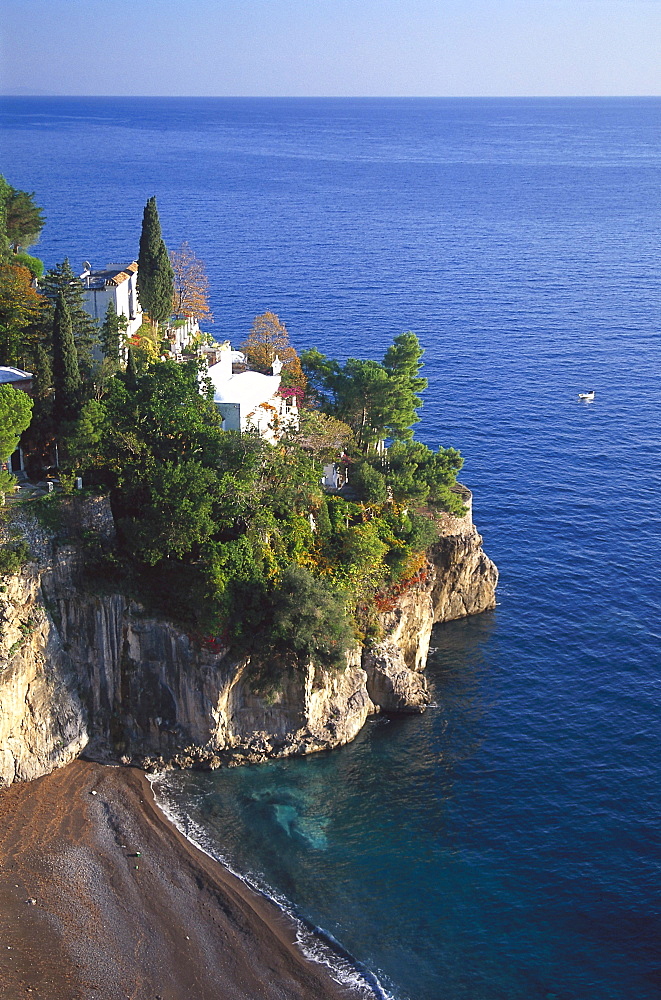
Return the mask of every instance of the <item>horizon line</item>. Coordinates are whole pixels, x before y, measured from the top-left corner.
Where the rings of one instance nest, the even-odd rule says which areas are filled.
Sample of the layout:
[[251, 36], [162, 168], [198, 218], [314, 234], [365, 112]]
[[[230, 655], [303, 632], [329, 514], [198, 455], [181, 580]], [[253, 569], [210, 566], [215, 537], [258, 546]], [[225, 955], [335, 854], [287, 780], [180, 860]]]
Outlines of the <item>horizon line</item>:
[[558, 100], [655, 99], [660, 98], [661, 94], [527, 94], [460, 94], [372, 95], [357, 94], [353, 95], [327, 95], [323, 94], [297, 95], [279, 95], [257, 94], [252, 95], [230, 94], [100, 94], [74, 93], [69, 94], [51, 93], [9, 93], [0, 93], [0, 100], [4, 98], [85, 98], [130, 99], [191, 99], [210, 100], [218, 99], [231, 100]]

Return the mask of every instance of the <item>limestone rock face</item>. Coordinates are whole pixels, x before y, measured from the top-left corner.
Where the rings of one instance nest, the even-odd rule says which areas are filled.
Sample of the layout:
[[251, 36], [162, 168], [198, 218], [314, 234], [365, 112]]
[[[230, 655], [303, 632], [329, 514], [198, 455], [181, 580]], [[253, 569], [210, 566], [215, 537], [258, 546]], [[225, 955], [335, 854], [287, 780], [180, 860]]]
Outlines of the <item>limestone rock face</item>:
[[371, 700], [385, 713], [415, 713], [424, 711], [430, 700], [425, 679], [422, 674], [407, 668], [401, 648], [389, 639], [363, 653], [363, 660], [367, 676], [367, 691]]
[[464, 518], [446, 516], [443, 520], [439, 540], [428, 550], [426, 564], [417, 581], [399, 596], [393, 609], [382, 615], [383, 626], [387, 639], [372, 649], [363, 651], [363, 664], [368, 676], [367, 688], [370, 698], [383, 712], [421, 712], [429, 703], [426, 679], [419, 673], [426, 667], [433, 625], [492, 609], [495, 605], [495, 593], [498, 577], [498, 570], [482, 549], [482, 539], [473, 525], [469, 498], [468, 511]]
[[87, 593], [81, 582], [81, 557], [69, 546], [56, 548], [48, 565], [29, 564], [20, 575], [9, 579], [0, 607], [3, 623], [0, 675], [0, 784], [37, 777], [73, 759], [93, 736], [97, 747], [138, 760], [150, 755], [167, 760], [191, 747], [204, 747], [209, 758], [218, 751], [241, 749], [256, 759], [332, 748], [353, 739], [375, 707], [369, 699], [358, 649], [348, 656], [346, 668], [334, 673], [309, 666], [286, 670], [275, 691], [264, 690], [262, 664], [203, 649], [170, 623], [145, 616], [142, 608], [118, 593], [100, 596]]
[[54, 628], [41, 599], [39, 572], [32, 563], [19, 577], [8, 578], [0, 595], [0, 785], [37, 777], [67, 763], [78, 755], [89, 740], [85, 712], [78, 693], [78, 678]]
[[[84, 585], [81, 548], [58, 544], [33, 525], [26, 529], [36, 559], [13, 578], [4, 578], [0, 600], [0, 784], [32, 778], [70, 761], [93, 739], [96, 747], [129, 760], [177, 761], [182, 765], [220, 766], [219, 752], [230, 751], [248, 761], [332, 748], [352, 740], [373, 712], [421, 712], [430, 701], [423, 673], [434, 624], [494, 607], [497, 569], [484, 554], [469, 512], [465, 518], [445, 518], [440, 538], [429, 551], [425, 569], [383, 615], [384, 638], [376, 647], [352, 650], [343, 669], [332, 672], [312, 666], [287, 669], [271, 689], [264, 681], [266, 664], [203, 648], [168, 622], [148, 616], [140, 606], [120, 594], [94, 594]], [[108, 531], [108, 521], [98, 504], [94, 515]]]
[[383, 614], [384, 631], [401, 652], [407, 667], [414, 671], [424, 670], [427, 660], [433, 625], [482, 612], [494, 608], [496, 604], [495, 592], [498, 580], [498, 569], [482, 550], [482, 539], [473, 524], [469, 510], [465, 518], [446, 517], [442, 523], [440, 537], [428, 551], [426, 563], [418, 581], [400, 595], [393, 610]]
[[474, 527], [470, 533], [444, 536], [430, 549], [428, 581], [431, 601], [434, 609], [434, 623], [445, 622], [481, 612], [496, 607], [495, 592], [498, 579], [498, 571], [494, 563], [487, 557], [482, 548], [482, 538]]

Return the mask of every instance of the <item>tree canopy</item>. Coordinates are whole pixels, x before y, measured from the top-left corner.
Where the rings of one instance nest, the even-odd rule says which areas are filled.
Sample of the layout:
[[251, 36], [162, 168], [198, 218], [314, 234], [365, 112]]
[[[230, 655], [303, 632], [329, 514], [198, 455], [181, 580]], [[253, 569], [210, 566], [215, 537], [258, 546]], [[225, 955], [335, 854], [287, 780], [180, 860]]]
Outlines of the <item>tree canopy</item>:
[[193, 317], [199, 319], [212, 319], [209, 304], [209, 285], [204, 264], [193, 252], [188, 242], [184, 241], [177, 250], [170, 252], [170, 261], [172, 266], [174, 291], [172, 313], [180, 317]]
[[25, 392], [10, 385], [0, 385], [0, 462], [6, 461], [17, 448], [22, 432], [27, 429], [31, 420], [33, 404], [31, 399]]
[[0, 258], [12, 251], [17, 254], [37, 241], [45, 222], [43, 210], [34, 201], [35, 194], [12, 187], [1, 174], [0, 177]]
[[427, 386], [427, 380], [419, 376], [423, 351], [415, 334], [408, 332], [397, 336], [381, 362], [350, 357], [343, 365], [314, 349], [303, 351], [301, 361], [312, 395], [323, 410], [336, 416], [352, 428], [361, 451], [368, 453], [379, 441], [389, 437], [395, 440], [410, 440], [413, 435], [412, 425], [418, 421], [417, 410], [423, 403], [418, 394]]
[[305, 391], [306, 381], [296, 349], [290, 344], [288, 330], [275, 313], [268, 311], [254, 318], [250, 333], [241, 346], [241, 351], [245, 354], [251, 369], [270, 375], [273, 363], [277, 356], [283, 365], [282, 374], [282, 382], [284, 386], [298, 386]]

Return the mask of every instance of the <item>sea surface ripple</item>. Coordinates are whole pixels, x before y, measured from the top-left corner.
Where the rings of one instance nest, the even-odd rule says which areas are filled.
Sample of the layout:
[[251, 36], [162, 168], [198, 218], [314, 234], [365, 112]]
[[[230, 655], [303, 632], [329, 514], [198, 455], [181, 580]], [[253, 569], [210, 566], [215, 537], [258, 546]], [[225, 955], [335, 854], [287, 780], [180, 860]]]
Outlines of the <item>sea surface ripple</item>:
[[[2, 171], [15, 186], [35, 191], [49, 218], [38, 250], [49, 265], [66, 256], [98, 265], [134, 259], [144, 201], [156, 193], [167, 244], [188, 240], [209, 267], [217, 335], [241, 342], [255, 314], [271, 308], [286, 322], [298, 347], [315, 345], [332, 354], [380, 357], [396, 333], [412, 328], [423, 342], [429, 386], [417, 433], [429, 444], [455, 445], [466, 457], [462, 478], [475, 492], [475, 519], [502, 577], [496, 611], [438, 628], [428, 672], [438, 707], [419, 717], [372, 720], [352, 745], [328, 755], [224, 773], [170, 775], [162, 789], [177, 814], [198, 825], [233, 867], [287, 900], [297, 912], [332, 935], [400, 1000], [655, 1000], [661, 996], [659, 810], [661, 365], [659, 245], [661, 160], [660, 99], [521, 100], [16, 99], [1, 102]], [[577, 393], [595, 388], [595, 403], [581, 404]]]

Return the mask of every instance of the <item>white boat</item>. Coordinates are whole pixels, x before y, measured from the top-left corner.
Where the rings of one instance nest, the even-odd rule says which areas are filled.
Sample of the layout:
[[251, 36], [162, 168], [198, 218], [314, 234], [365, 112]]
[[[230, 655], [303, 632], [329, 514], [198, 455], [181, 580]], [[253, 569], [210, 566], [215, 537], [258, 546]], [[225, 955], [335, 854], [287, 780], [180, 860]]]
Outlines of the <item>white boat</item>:
[[579, 393], [578, 398], [583, 401], [589, 402], [595, 400], [595, 390], [591, 390], [585, 393]]

